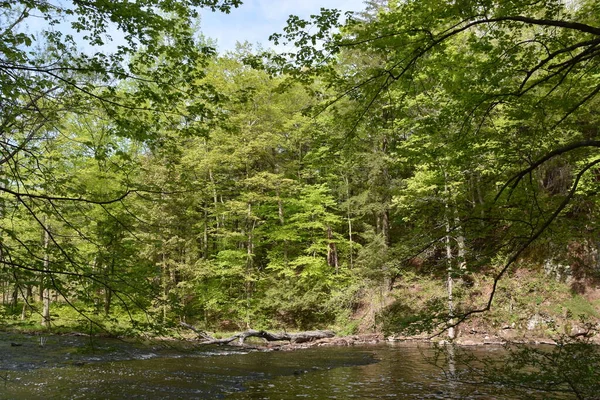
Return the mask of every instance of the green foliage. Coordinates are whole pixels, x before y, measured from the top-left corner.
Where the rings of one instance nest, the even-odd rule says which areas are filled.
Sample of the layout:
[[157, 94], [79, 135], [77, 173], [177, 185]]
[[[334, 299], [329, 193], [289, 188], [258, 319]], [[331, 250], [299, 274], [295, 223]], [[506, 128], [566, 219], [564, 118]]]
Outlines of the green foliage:
[[563, 302], [562, 305], [566, 310], [567, 315], [574, 317], [577, 319], [585, 319], [594, 318], [596, 319], [600, 318], [600, 314], [598, 310], [597, 304], [592, 303], [584, 297], [578, 294], [575, 294], [570, 298]]
[[468, 365], [461, 373], [465, 376], [469, 375], [469, 381], [474, 376], [479, 377], [478, 381], [508, 386], [527, 388], [543, 392], [547, 396], [560, 396], [567, 393], [575, 396], [579, 399], [590, 399], [595, 398], [599, 389], [600, 369], [600, 354], [597, 346], [586, 341], [579, 341], [566, 338], [561, 338], [556, 346], [548, 347], [536, 347], [512, 344], [507, 346], [508, 355], [500, 362], [487, 359], [473, 360], [459, 356], [458, 365]]
[[[189, 27], [198, 14], [198, 5], [228, 11], [240, 1], [195, 1], [126, 3], [96, 2], [84, 5], [79, 2], [0, 2], [0, 51], [3, 55], [0, 77], [2, 112], [0, 127], [2, 137], [0, 182], [2, 227], [0, 231], [2, 275], [11, 291], [13, 304], [21, 297], [30, 297], [44, 286], [51, 288], [60, 306], [65, 303], [89, 317], [100, 312], [109, 315], [117, 302], [123, 317], [148, 307], [153, 294], [151, 264], [140, 252], [139, 199], [132, 199], [134, 193], [141, 193], [149, 189], [138, 177], [144, 154], [165, 138], [174, 121], [168, 118], [197, 118], [212, 116], [204, 106], [208, 97], [215, 103], [210, 87], [200, 85], [207, 63], [215, 51], [198, 43]], [[57, 29], [60, 23], [68, 25], [82, 37], [76, 41], [87, 46], [102, 46], [109, 37], [107, 32], [115, 28], [123, 35], [124, 42], [112, 55], [103, 51], [85, 52], [76, 48], [74, 37]], [[29, 33], [26, 26], [33, 19], [46, 21], [38, 35]], [[180, 65], [175, 74], [172, 65]]]
[[[0, 122], [0, 270], [6, 302], [4, 318], [16, 318], [24, 298], [33, 304], [46, 285], [56, 300], [50, 311], [56, 322], [84, 330], [88, 321], [124, 333], [175, 326], [182, 320], [219, 330], [253, 327], [300, 328], [335, 326], [349, 334], [365, 327], [353, 319], [368, 307], [385, 333], [430, 331], [471, 312], [486, 310], [490, 288], [498, 278], [488, 322], [523, 324], [533, 314], [598, 316], [592, 304], [557, 281], [571, 278], [577, 285], [596, 285], [598, 258], [598, 114], [598, 8], [594, 2], [434, 1], [375, 2], [340, 25], [338, 11], [324, 10], [307, 21], [292, 16], [284, 33], [272, 36], [276, 42], [295, 43], [298, 51], [286, 54], [256, 54], [249, 45], [222, 57], [191, 28], [201, 6], [228, 12], [239, 0], [140, 1], [131, 2], [0, 2], [0, 101], [4, 107]], [[115, 24], [126, 40], [113, 54], [82, 52], [69, 35], [53, 29], [64, 18], [89, 46], [102, 46]], [[520, 277], [509, 274], [511, 265], [546, 265], [552, 275]], [[39, 37], [25, 32], [24, 25], [37, 14], [50, 24]], [[380, 293], [382, 307], [366, 303], [373, 292]]]

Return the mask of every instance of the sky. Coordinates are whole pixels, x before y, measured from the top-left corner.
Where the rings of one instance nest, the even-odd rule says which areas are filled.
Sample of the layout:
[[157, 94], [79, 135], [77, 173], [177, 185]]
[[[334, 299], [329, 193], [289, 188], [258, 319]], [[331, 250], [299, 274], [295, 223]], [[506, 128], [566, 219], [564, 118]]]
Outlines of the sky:
[[201, 14], [200, 29], [205, 36], [216, 40], [219, 52], [224, 52], [235, 49], [236, 42], [242, 43], [247, 41], [253, 44], [261, 43], [265, 49], [274, 45], [267, 40], [272, 33], [282, 33], [289, 15], [296, 15], [302, 18], [307, 18], [312, 14], [318, 14], [321, 8], [334, 8], [343, 11], [359, 11], [364, 8], [363, 0], [244, 0], [242, 5], [228, 14], [203, 10]]
[[[252, 45], [261, 44], [265, 49], [275, 47], [268, 39], [272, 33], [282, 33], [289, 15], [296, 15], [307, 20], [311, 14], [318, 14], [321, 8], [339, 9], [343, 13], [347, 11], [360, 11], [364, 9], [363, 0], [243, 0], [243, 4], [237, 8], [233, 8], [229, 14], [218, 12], [212, 12], [208, 9], [201, 9], [200, 29], [203, 35], [217, 41], [217, 50], [221, 53], [234, 50], [237, 42], [243, 43], [247, 41]], [[97, 51], [106, 52], [115, 51], [118, 45], [122, 43], [123, 35], [113, 27], [109, 27], [108, 33], [113, 39], [100, 48], [92, 48], [81, 40], [77, 40], [83, 51], [92, 53]], [[22, 29], [27, 32], [35, 33], [48, 28], [47, 24], [42, 18], [30, 18]], [[72, 34], [76, 39], [82, 35], [73, 32], [68, 21], [66, 21], [57, 26], [64, 33]], [[278, 46], [275, 50], [282, 51], [291, 49]]]

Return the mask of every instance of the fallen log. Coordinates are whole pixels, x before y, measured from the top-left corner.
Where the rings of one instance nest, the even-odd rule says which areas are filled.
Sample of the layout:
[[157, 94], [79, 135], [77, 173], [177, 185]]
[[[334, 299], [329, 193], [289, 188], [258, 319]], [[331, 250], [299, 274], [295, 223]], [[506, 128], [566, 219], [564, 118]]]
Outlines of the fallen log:
[[335, 332], [328, 330], [307, 331], [296, 333], [285, 333], [287, 332], [274, 333], [262, 330], [248, 330], [231, 336], [226, 338], [219, 339], [215, 338], [187, 323], [181, 321], [180, 325], [195, 332], [201, 340], [201, 344], [231, 344], [237, 340], [237, 345], [244, 345], [244, 341], [250, 337], [258, 337], [263, 339], [268, 342], [277, 341], [288, 341], [291, 343], [304, 343], [314, 341], [320, 339], [331, 338], [335, 336]]

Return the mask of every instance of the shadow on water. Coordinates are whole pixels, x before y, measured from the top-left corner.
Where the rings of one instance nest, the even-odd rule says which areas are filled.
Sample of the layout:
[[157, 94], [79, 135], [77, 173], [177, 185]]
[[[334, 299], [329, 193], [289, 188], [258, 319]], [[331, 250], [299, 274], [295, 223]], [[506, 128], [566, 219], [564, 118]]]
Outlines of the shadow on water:
[[[35, 337], [21, 337], [20, 346], [11, 346], [8, 337], [0, 335], [0, 350], [3, 356], [0, 362], [0, 399], [267, 399], [373, 399], [377, 398], [456, 399], [534, 398], [523, 393], [517, 393], [495, 387], [472, 386], [449, 379], [447, 372], [433, 365], [427, 358], [434, 356], [434, 349], [424, 345], [385, 345], [358, 347], [323, 347], [297, 351], [248, 352], [221, 347], [181, 350], [102, 339], [97, 341], [92, 352], [85, 344], [86, 338], [68, 337], [49, 337], [44, 347], [40, 347]], [[502, 348], [477, 348], [472, 351], [488, 355], [501, 354]]]

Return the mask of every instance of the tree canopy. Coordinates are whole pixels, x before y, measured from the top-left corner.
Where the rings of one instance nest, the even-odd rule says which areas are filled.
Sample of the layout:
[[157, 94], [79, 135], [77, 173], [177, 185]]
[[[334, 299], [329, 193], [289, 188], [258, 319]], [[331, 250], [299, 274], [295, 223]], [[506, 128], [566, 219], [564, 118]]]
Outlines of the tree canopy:
[[[49, 325], [53, 317], [125, 329], [165, 328], [187, 320], [215, 329], [336, 327], [347, 332], [374, 329], [392, 333], [409, 328], [434, 332], [455, 328], [470, 316], [526, 323], [542, 304], [527, 303], [529, 285], [559, 293], [547, 310], [574, 310], [594, 319], [599, 316], [569, 298], [596, 289], [598, 276], [598, 126], [600, 26], [598, 3], [593, 1], [370, 1], [363, 12], [347, 15], [342, 23], [338, 10], [324, 10], [309, 21], [290, 16], [285, 32], [271, 37], [277, 43], [295, 43], [296, 51], [260, 53], [247, 44], [219, 56], [197, 29], [198, 6], [227, 12], [240, 1], [24, 2], [0, 2], [0, 220], [0, 273], [7, 316], [19, 306], [24, 319], [33, 310]], [[26, 27], [31, 20], [45, 20], [39, 33], [30, 33]], [[528, 270], [528, 283], [503, 279]], [[115, 30], [124, 38], [107, 46]], [[555, 318], [571, 319], [560, 311]]]
[[[467, 242], [492, 234], [469, 226], [477, 220], [495, 224], [497, 229], [511, 229], [505, 241], [497, 243], [502, 250], [486, 252], [486, 258], [477, 257], [477, 264], [486, 264], [501, 255], [504, 260], [496, 271], [492, 292], [485, 304], [465, 311], [464, 316], [490, 309], [498, 283], [513, 263], [521, 259], [531, 246], [543, 240], [564, 244], [550, 228], [560, 216], [578, 214], [571, 211], [586, 202], [586, 212], [592, 212], [590, 192], [584, 194], [583, 183], [594, 173], [597, 163], [598, 131], [593, 127], [600, 88], [598, 78], [598, 4], [586, 1], [566, 3], [559, 1], [519, 2], [460, 1], [371, 2], [366, 11], [351, 18], [343, 25], [335, 24], [335, 15], [327, 11], [309, 21], [291, 20], [285, 35], [277, 35], [276, 40], [304, 45], [299, 51], [269, 58], [268, 64], [299, 77], [319, 76], [335, 88], [337, 94], [324, 101], [322, 108], [341, 109], [340, 102], [349, 100], [355, 109], [345, 116], [351, 122], [346, 129], [350, 137], [358, 136], [381, 117], [399, 146], [394, 150], [402, 155], [406, 150], [419, 157], [418, 173], [405, 182], [417, 190], [416, 197], [396, 197], [399, 207], [410, 207], [406, 201], [423, 201], [426, 188], [417, 189], [428, 176], [428, 188], [447, 193], [439, 207], [448, 223], [439, 222], [438, 241], [450, 231], [476, 235]], [[584, 232], [593, 236], [593, 217], [582, 231], [578, 228], [569, 234], [576, 236]], [[310, 36], [304, 27], [312, 23], [320, 29]], [[448, 211], [448, 200], [455, 203], [455, 218]], [[324, 42], [318, 51], [313, 47], [316, 40]], [[461, 253], [461, 239], [455, 252]], [[552, 251], [561, 253], [557, 244]], [[465, 261], [459, 254], [458, 265]], [[473, 179], [478, 187], [473, 193]], [[422, 223], [423, 214], [415, 216]]]

